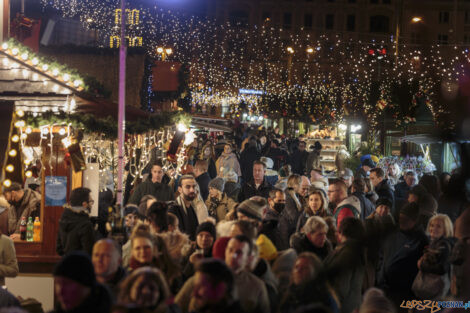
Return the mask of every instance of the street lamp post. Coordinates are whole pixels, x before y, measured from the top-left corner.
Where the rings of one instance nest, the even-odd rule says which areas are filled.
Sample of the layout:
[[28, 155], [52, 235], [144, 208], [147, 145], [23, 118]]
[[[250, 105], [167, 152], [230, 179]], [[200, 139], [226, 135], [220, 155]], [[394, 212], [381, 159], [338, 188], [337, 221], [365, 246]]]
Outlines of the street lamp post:
[[[396, 28], [395, 35], [395, 68], [398, 68], [399, 54], [399, 48], [400, 28], [400, 24], [402, 11], [402, 7], [400, 7], [400, 9], [397, 14]], [[412, 23], [420, 23], [424, 20], [421, 17], [417, 16], [413, 16], [410, 21]]]

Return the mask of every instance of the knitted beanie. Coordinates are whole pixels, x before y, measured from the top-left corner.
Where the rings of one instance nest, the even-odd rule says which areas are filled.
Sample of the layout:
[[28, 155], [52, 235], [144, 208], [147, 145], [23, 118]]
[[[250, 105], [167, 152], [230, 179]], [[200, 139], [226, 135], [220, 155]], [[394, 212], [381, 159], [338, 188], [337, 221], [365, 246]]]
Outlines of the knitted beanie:
[[216, 230], [215, 225], [211, 222], [204, 222], [200, 224], [199, 224], [196, 231], [196, 235], [204, 231], [210, 233], [214, 240], [216, 239]]
[[259, 235], [259, 236], [256, 241], [256, 245], [258, 246], [260, 258], [264, 259], [268, 261], [274, 260], [277, 256], [277, 249], [269, 238], [263, 234]]
[[208, 186], [209, 188], [213, 188], [221, 192], [223, 192], [224, 191], [225, 181], [224, 179], [220, 177], [216, 177], [209, 182]]
[[81, 251], [73, 251], [65, 256], [57, 265], [54, 270], [54, 276], [59, 276], [67, 278], [79, 283], [87, 287], [92, 287], [96, 285], [96, 278], [93, 265], [89, 256], [85, 252]]
[[219, 259], [221, 260], [225, 260], [225, 251], [229, 241], [230, 241], [231, 237], [222, 237], [218, 239], [217, 239], [214, 244], [212, 250], [212, 254], [213, 258]]
[[237, 211], [241, 213], [250, 218], [252, 218], [261, 221], [262, 219], [263, 213], [263, 209], [267, 206], [267, 202], [264, 198], [257, 196], [248, 199], [239, 204], [238, 208], [237, 206]]

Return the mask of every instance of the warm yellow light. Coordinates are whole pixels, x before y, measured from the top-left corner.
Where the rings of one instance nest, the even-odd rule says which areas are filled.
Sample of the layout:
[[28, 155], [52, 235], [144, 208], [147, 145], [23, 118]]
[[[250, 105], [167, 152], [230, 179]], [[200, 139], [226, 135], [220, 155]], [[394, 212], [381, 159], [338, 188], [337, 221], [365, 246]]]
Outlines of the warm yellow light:
[[92, 18], [87, 18], [86, 22], [87, 21], [89, 23], [91, 23], [93, 21]]
[[415, 23], [421, 22], [423, 20], [421, 19], [423, 18], [416, 16], [412, 18], [412, 22]]
[[24, 116], [24, 111], [20, 109], [16, 111], [17, 116], [21, 118], [22, 117]]
[[19, 141], [20, 137], [19, 136], [15, 134], [16, 135], [13, 135], [11, 139], [13, 143], [14, 142], [15, 143]]
[[157, 47], [157, 51], [159, 54], [163, 53], [164, 50], [163, 47]]
[[6, 166], [6, 171], [11, 173], [12, 172], [14, 171], [14, 166], [11, 164], [10, 164]]
[[294, 53], [294, 49], [291, 47], [287, 47], [287, 51], [292, 54]]
[[9, 152], [9, 156], [11, 157], [15, 157], [17, 155], [17, 151], [15, 149], [11, 149]]
[[3, 185], [6, 187], [10, 187], [11, 185], [11, 180], [7, 179], [3, 182]]
[[23, 133], [23, 135], [22, 133], [20, 138], [24, 140], [25, 139], [27, 138], [27, 134]]
[[15, 127], [25, 127], [25, 122], [26, 121], [20, 120], [16, 122], [15, 123]]
[[28, 134], [32, 133], [32, 128], [28, 126], [25, 131], [27, 135]]
[[311, 54], [314, 53], [314, 49], [310, 47], [308, 48], [307, 49], [307, 53]]
[[29, 178], [32, 177], [32, 171], [29, 170], [25, 172], [25, 176]]
[[170, 48], [166, 48], [165, 51], [167, 55], [169, 55], [173, 53], [172, 49]]

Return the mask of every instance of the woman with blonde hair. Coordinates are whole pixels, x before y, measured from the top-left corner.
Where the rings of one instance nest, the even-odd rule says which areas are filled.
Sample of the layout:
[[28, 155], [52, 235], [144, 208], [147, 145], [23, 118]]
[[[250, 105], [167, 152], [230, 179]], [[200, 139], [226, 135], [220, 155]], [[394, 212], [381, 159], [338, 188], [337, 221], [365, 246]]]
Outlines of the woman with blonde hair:
[[[427, 232], [430, 237], [430, 243], [421, 257], [418, 261], [418, 267], [419, 271], [417, 276], [413, 285], [413, 291], [417, 297], [422, 297], [426, 296], [426, 299], [440, 299], [446, 296], [450, 287], [450, 263], [449, 259], [455, 240], [453, 237], [453, 226], [449, 217], [444, 214], [437, 214], [430, 218], [427, 228]], [[429, 290], [429, 284], [425, 282], [432, 276], [434, 281], [440, 276], [441, 289], [434, 287]]]
[[120, 285], [120, 293], [118, 297], [118, 305], [126, 307], [132, 307], [141, 309], [147, 312], [161, 313], [174, 312], [177, 310], [173, 305], [168, 305], [168, 300], [171, 295], [169, 288], [163, 273], [158, 269], [146, 266], [138, 269], [131, 273]]

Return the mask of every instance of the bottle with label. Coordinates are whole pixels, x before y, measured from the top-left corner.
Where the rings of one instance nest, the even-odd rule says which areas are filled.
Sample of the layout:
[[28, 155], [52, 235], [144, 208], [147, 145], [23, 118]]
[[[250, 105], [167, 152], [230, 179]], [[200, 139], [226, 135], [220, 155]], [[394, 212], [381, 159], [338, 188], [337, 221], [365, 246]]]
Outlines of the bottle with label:
[[33, 240], [33, 236], [34, 228], [33, 230], [34, 225], [33, 224], [32, 217], [29, 217], [28, 219], [27, 226], [27, 230], [26, 239], [28, 242], [32, 242]]
[[23, 216], [21, 219], [20, 226], [20, 239], [22, 240], [26, 240], [27, 227], [26, 222], [26, 217]]
[[40, 234], [41, 224], [39, 218], [40, 217], [36, 217], [33, 226], [33, 241], [35, 242], [39, 242], [40, 240]]

